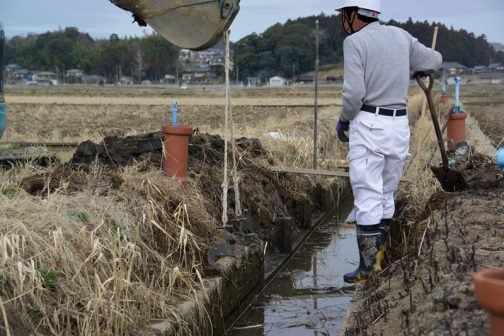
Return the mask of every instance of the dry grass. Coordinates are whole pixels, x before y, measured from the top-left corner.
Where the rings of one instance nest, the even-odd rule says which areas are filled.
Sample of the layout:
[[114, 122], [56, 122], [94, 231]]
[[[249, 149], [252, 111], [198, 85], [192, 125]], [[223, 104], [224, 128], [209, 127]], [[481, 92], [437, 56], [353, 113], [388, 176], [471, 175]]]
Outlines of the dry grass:
[[477, 120], [481, 129], [493, 142], [494, 146], [502, 146], [504, 143], [504, 118], [502, 118], [504, 107], [504, 100], [502, 96], [504, 85], [477, 85], [465, 86], [463, 92], [462, 99], [465, 109], [469, 112], [471, 116]]
[[[7, 96], [33, 96], [44, 97], [51, 96], [68, 97], [72, 96], [79, 97], [165, 97], [169, 99], [172, 97], [189, 97], [200, 96], [210, 98], [218, 98], [223, 100], [225, 89], [224, 85], [218, 86], [190, 86], [188, 90], [181, 90], [174, 86], [122, 86], [118, 87], [108, 86], [29, 86], [16, 85], [16, 86], [6, 85], [6, 92]], [[313, 85], [303, 85], [299, 86], [278, 88], [263, 87], [251, 88], [240, 88], [232, 87], [232, 93], [234, 98], [243, 98], [252, 97], [256, 98], [285, 97], [313, 97]], [[334, 85], [332, 86], [320, 86], [320, 97], [338, 97], [342, 88]]]
[[[33, 330], [39, 334], [70, 335], [107, 335], [144, 334], [152, 321], [167, 320], [179, 326], [181, 335], [190, 333], [190, 328], [180, 319], [175, 308], [180, 301], [196, 300], [196, 291], [201, 289], [201, 256], [218, 235], [215, 204], [208, 204], [209, 198], [220, 199], [220, 195], [202, 195], [201, 188], [209, 179], [218, 180], [222, 175], [222, 169], [213, 169], [208, 175], [196, 177], [185, 190], [175, 183], [168, 183], [159, 171], [141, 171], [136, 165], [113, 173], [123, 182], [118, 190], [110, 185], [110, 173], [98, 167], [83, 177], [83, 191], [70, 192], [65, 181], [57, 190], [38, 197], [26, 194], [20, 187], [21, 178], [43, 171], [28, 165], [1, 173], [0, 214], [0, 270], [1, 274], [0, 301], [5, 310], [4, 325], [9, 325], [14, 334], [26, 334]], [[122, 135], [154, 131], [168, 118], [167, 107], [172, 98], [142, 98], [129, 105], [129, 97], [82, 98], [77, 96], [36, 97], [19, 95], [9, 101], [9, 126], [5, 141], [77, 141], [89, 139], [99, 142], [104, 135]], [[263, 91], [251, 92], [255, 96], [235, 100], [237, 136], [260, 137], [280, 165], [311, 167], [313, 148], [311, 127], [313, 109], [289, 105], [313, 103], [310, 91], [295, 89], [278, 92], [283, 96], [277, 97]], [[207, 131], [222, 134], [222, 99], [213, 97], [214, 93], [205, 98], [189, 98], [196, 102], [204, 101], [205, 106], [184, 106], [182, 119]], [[331, 166], [332, 160], [346, 157], [346, 151], [340, 143], [336, 143], [333, 129], [337, 118], [334, 108], [321, 109], [320, 151], [321, 165]], [[292, 195], [303, 195], [306, 182], [315, 180], [295, 177], [291, 179], [292, 185], [284, 186]], [[245, 106], [259, 100], [259, 104], [286, 105], [274, 107]], [[281, 139], [273, 139], [265, 133], [274, 131], [282, 133]], [[263, 189], [257, 187], [254, 193], [272, 193], [267, 184]], [[326, 98], [333, 104], [340, 98], [335, 95]], [[209, 191], [218, 193], [219, 185]], [[73, 103], [65, 105], [65, 98]], [[247, 154], [241, 152], [240, 161]]]
[[[167, 97], [87, 97], [70, 96], [68, 97], [62, 96], [46, 96], [42, 97], [34, 96], [6, 96], [6, 104], [29, 104], [52, 105], [99, 105], [103, 106], [114, 105], [130, 105], [143, 107], [144, 106], [152, 106], [161, 105], [167, 107], [171, 104], [171, 100], [174, 99], [182, 106], [223, 106], [223, 99], [219, 97], [214, 98], [210, 97], [185, 97], [181, 96]], [[239, 106], [309, 106], [313, 105], [313, 99], [309, 97], [293, 97], [289, 98], [277, 97], [270, 97], [248, 98], [238, 98], [234, 99], [234, 103]], [[341, 100], [337, 97], [331, 98], [321, 98], [319, 102], [320, 106], [336, 105], [341, 104]]]
[[[0, 293], [6, 311], [5, 324], [27, 326], [41, 334], [115, 335], [144, 333], [149, 323], [158, 320], [168, 320], [180, 327], [180, 333], [190, 334], [189, 328], [179, 318], [174, 308], [179, 301], [195, 300], [195, 290], [201, 289], [201, 255], [217, 235], [214, 209], [207, 213], [206, 199], [201, 195], [199, 178], [186, 190], [174, 183], [169, 183], [158, 171], [142, 172], [133, 166], [117, 173], [124, 182], [118, 190], [111, 189], [104, 178], [108, 173], [95, 166], [96, 171], [86, 176], [84, 192], [68, 193], [64, 184], [57, 190], [41, 197], [29, 196], [19, 186], [19, 180], [38, 171], [34, 167], [26, 166], [4, 173], [0, 206], [0, 238], [2, 286]], [[11, 127], [6, 135], [9, 141], [71, 141], [89, 139], [99, 141], [104, 135], [145, 132], [155, 130], [166, 116], [167, 98], [142, 98], [129, 107], [128, 98], [116, 97], [85, 99], [70, 97], [71, 105], [64, 105], [64, 97], [20, 97], [20, 102], [10, 104]], [[311, 160], [312, 145], [310, 127], [311, 109], [283, 107], [268, 109], [242, 106], [247, 103], [238, 100], [238, 135], [256, 136], [266, 140], [264, 133], [270, 130], [288, 129], [289, 136], [285, 146], [291, 148], [291, 154], [282, 163], [292, 165]], [[201, 130], [215, 130], [221, 119], [221, 109], [210, 106], [213, 98], [202, 98], [207, 107], [187, 107], [185, 111], [195, 123], [202, 117]], [[312, 98], [266, 98], [264, 104], [309, 104]], [[322, 126], [321, 143], [328, 146], [331, 132]], [[264, 122], [251, 127], [251, 121], [260, 119], [262, 113], [269, 116]], [[303, 193], [301, 182], [299, 186], [289, 186], [292, 193]], [[281, 145], [270, 138], [269, 147], [283, 149]], [[214, 174], [223, 174], [219, 169]], [[96, 105], [87, 106], [89, 101]], [[56, 101], [63, 104], [52, 105]]]
[[[410, 116], [410, 121], [412, 133], [410, 143], [410, 154], [408, 160], [406, 161], [404, 175], [410, 182], [406, 184], [401, 184], [396, 197], [400, 206], [396, 215], [400, 217], [403, 221], [400, 230], [400, 244], [397, 245], [398, 249], [394, 252], [401, 256], [411, 253], [412, 242], [416, 237], [416, 233], [414, 229], [417, 219], [421, 217], [424, 212], [432, 194], [439, 189], [439, 185], [429, 168], [432, 162], [438, 162], [439, 158], [435, 156], [435, 151], [438, 155], [436, 138], [429, 110], [427, 109], [426, 114], [422, 115], [422, 111], [424, 99], [423, 93], [418, 92], [410, 101], [408, 108]], [[447, 112], [447, 106], [436, 104], [437, 109], [442, 115]]]
[[[174, 182], [168, 183], [160, 172], [141, 172], [130, 166], [118, 174], [125, 182], [116, 191], [103, 183], [102, 176], [107, 173], [98, 168], [87, 177], [85, 192], [67, 193], [64, 185], [43, 197], [34, 197], [27, 194], [15, 182], [22, 176], [32, 174], [36, 169], [29, 166], [15, 172], [3, 173], [0, 197], [0, 267], [1, 281], [0, 294], [7, 313], [5, 317], [13, 329], [29, 326], [38, 334], [70, 335], [110, 335], [143, 334], [148, 323], [157, 319], [168, 320], [179, 326], [181, 334], [190, 330], [179, 319], [174, 307], [179, 302], [192, 299], [196, 290], [201, 288], [201, 255], [216, 236], [215, 221], [205, 210], [206, 201], [190, 185], [185, 189]], [[18, 326], [13, 321], [23, 321]]]
[[[0, 271], [1, 277], [0, 300], [6, 321], [14, 331], [17, 325], [31, 326], [39, 334], [71, 335], [97, 335], [144, 334], [148, 323], [158, 320], [168, 320], [180, 326], [180, 334], [189, 334], [189, 328], [179, 318], [174, 308], [179, 301], [195, 300], [195, 291], [201, 289], [201, 255], [216, 235], [217, 219], [207, 197], [219, 198], [218, 194], [202, 196], [201, 185], [223, 172], [217, 169], [197, 178], [185, 190], [175, 183], [170, 183], [157, 171], [141, 171], [136, 165], [117, 172], [118, 178], [124, 181], [118, 190], [110, 187], [110, 173], [96, 167], [85, 179], [85, 191], [69, 193], [64, 183], [57, 190], [40, 197], [29, 196], [18, 186], [21, 178], [37, 172], [37, 168], [27, 166], [1, 173], [0, 214]], [[146, 107], [114, 104], [90, 106], [86, 104], [56, 105], [18, 103], [10, 105], [11, 128], [6, 135], [8, 140], [36, 140], [70, 141], [90, 139], [98, 141], [105, 135], [122, 135], [156, 130], [167, 117], [168, 96], [160, 105]], [[235, 106], [236, 135], [259, 138], [279, 165], [311, 168], [313, 159], [312, 120], [313, 109], [304, 107], [269, 107]], [[412, 152], [418, 152], [405, 175], [414, 181], [401, 189], [399, 197], [408, 203], [407, 213], [417, 213], [424, 207], [428, 197], [437, 187], [429, 171], [425, 169], [434, 141], [430, 120], [417, 117], [422, 100], [414, 96], [409, 105], [412, 122], [416, 124], [412, 140]], [[339, 160], [346, 159], [347, 147], [336, 140], [334, 129], [338, 116], [339, 106], [320, 108], [319, 167], [327, 169], [338, 168]], [[223, 109], [217, 106], [192, 106], [186, 108], [185, 120], [205, 131], [222, 134]], [[279, 91], [281, 99], [269, 97], [262, 90], [250, 91], [268, 102], [293, 102], [292, 97], [311, 102], [310, 91], [294, 90]], [[292, 193], [303, 193], [304, 183], [317, 181], [297, 178], [292, 178], [293, 186], [287, 186]], [[125, 100], [108, 91], [112, 99]], [[327, 91], [323, 94], [334, 101], [340, 98], [328, 97], [331, 92]], [[206, 99], [216, 99], [211, 91]], [[27, 334], [28, 330], [22, 330], [18, 334]], [[218, 192], [220, 185], [213, 188]]]
[[[402, 255], [409, 254], [413, 242], [418, 234], [414, 228], [416, 220], [423, 218], [431, 197], [441, 188], [428, 167], [441, 164], [441, 159], [432, 122], [428, 109], [426, 116], [419, 116], [418, 120], [414, 123], [410, 149], [411, 156], [406, 164], [405, 176], [412, 182], [400, 189], [397, 197], [404, 206], [402, 210], [402, 216], [407, 220], [407, 224], [402, 228], [401, 239]], [[472, 111], [470, 106], [466, 108], [470, 114], [466, 122], [467, 140], [476, 152], [493, 157], [496, 152], [489, 139], [479, 127], [477, 121], [470, 116], [479, 112]], [[421, 94], [411, 99], [409, 109], [414, 115], [420, 111], [422, 106]], [[448, 112], [449, 106], [438, 104], [437, 109], [443, 117]], [[442, 125], [445, 120], [442, 116], [440, 124]], [[489, 89], [482, 89], [488, 93]], [[470, 89], [474, 92], [476, 88]], [[487, 97], [491, 100], [493, 96]], [[487, 98], [477, 98], [485, 100]]]

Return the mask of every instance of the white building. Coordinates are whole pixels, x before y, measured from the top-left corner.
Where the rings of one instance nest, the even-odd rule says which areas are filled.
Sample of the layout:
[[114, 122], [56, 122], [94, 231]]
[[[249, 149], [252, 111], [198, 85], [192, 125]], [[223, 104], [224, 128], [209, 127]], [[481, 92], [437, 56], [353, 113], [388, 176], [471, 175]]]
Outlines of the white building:
[[286, 85], [286, 81], [284, 78], [277, 76], [270, 78], [269, 83], [270, 86], [273, 87], [282, 87]]
[[40, 71], [33, 75], [32, 79], [39, 84], [47, 84], [58, 85], [58, 81], [57, 74], [53, 72], [45, 71]]
[[84, 76], [84, 71], [83, 71], [79, 69], [71, 69], [66, 72], [66, 77], [70, 77], [81, 78]]

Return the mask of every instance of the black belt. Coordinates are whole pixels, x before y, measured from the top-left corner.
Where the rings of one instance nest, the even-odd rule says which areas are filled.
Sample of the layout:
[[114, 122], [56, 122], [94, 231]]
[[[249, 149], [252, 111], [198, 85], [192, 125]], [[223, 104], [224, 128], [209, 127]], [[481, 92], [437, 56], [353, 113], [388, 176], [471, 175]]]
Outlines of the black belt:
[[[377, 114], [391, 117], [394, 116], [394, 112], [395, 112], [395, 116], [399, 117], [400, 116], [406, 116], [407, 114], [407, 109], [394, 110], [390, 109], [381, 108], [364, 104], [361, 108], [361, 112], [362, 111], [373, 113], [377, 113]], [[378, 114], [377, 112], [378, 109]]]

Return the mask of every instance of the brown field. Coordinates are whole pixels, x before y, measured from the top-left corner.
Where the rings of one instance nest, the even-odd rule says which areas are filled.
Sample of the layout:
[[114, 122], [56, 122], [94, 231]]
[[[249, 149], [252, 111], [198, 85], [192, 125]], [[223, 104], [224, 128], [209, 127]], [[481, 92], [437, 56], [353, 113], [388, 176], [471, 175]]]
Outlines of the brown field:
[[504, 97], [502, 94], [504, 91], [504, 85], [468, 85], [463, 88], [462, 99], [465, 108], [471, 115], [477, 119], [483, 132], [489, 136], [495, 146], [504, 146]]
[[[224, 99], [222, 90], [195, 88], [182, 93], [177, 89], [170, 91], [155, 87], [148, 89], [140, 87], [137, 92], [130, 88], [90, 88], [44, 87], [36, 88], [14, 87], [9, 89], [6, 99], [8, 108], [8, 126], [3, 141], [82, 141], [88, 139], [98, 140], [107, 135], [126, 135], [159, 130], [161, 126], [170, 122], [171, 114], [171, 103], [174, 99], [181, 105], [180, 122], [204, 130], [220, 133], [224, 120]], [[246, 89], [233, 91], [233, 107], [238, 135], [259, 136], [263, 133], [273, 131], [278, 132], [293, 131], [297, 126], [309, 123], [313, 116], [313, 90], [304, 88], [287, 88], [282, 90]], [[320, 100], [320, 110], [322, 122], [332, 123], [337, 117], [337, 113], [340, 102], [340, 93], [338, 88], [321, 89]]]

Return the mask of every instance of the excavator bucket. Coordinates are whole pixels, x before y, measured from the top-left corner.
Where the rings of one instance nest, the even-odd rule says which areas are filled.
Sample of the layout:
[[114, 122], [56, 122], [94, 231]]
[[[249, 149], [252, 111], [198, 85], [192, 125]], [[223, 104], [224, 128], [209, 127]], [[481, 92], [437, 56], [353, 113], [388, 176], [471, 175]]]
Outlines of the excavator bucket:
[[223, 32], [228, 29], [236, 16], [240, 8], [239, 4], [241, 0], [109, 0], [115, 5], [132, 13], [136, 21], [141, 25], [148, 24], [170, 42], [182, 48], [194, 50], [199, 50], [208, 49], [218, 42], [221, 37]]

